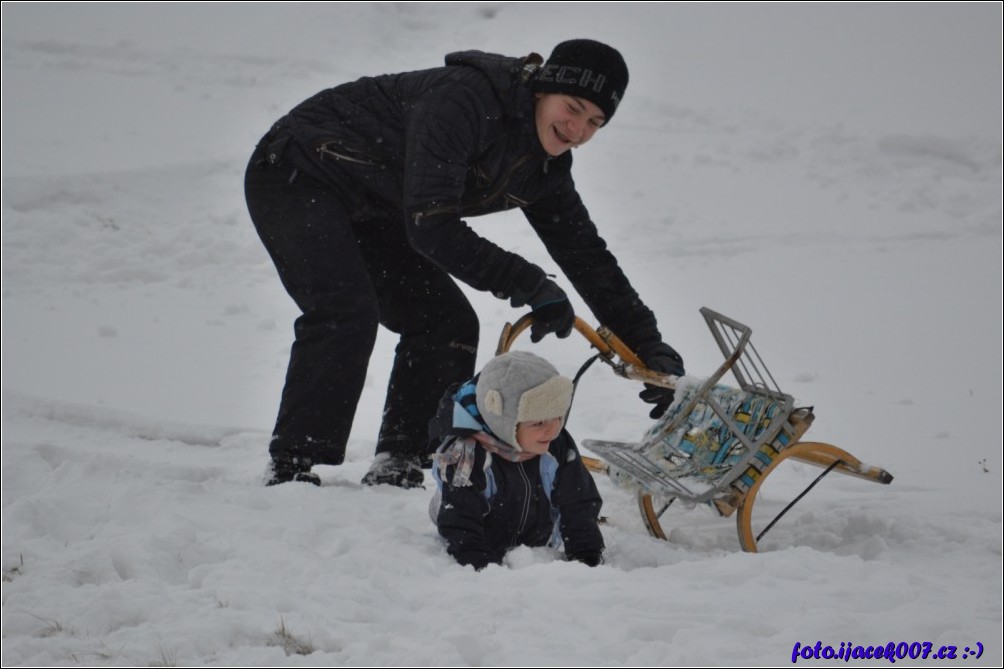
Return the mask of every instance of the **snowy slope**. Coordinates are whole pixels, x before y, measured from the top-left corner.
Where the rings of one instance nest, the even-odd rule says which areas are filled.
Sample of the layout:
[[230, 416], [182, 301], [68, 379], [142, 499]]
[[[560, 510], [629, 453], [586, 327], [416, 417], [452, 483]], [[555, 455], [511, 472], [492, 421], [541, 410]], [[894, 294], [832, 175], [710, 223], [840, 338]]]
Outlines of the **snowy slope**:
[[[791, 663], [793, 645], [920, 643], [985, 649], [981, 657], [954, 661], [990, 667], [1002, 663], [1001, 364], [1001, 8], [997, 3], [942, 5], [582, 5], [552, 4], [88, 5], [3, 5], [3, 469], [3, 665], [403, 665], [770, 665]], [[521, 548], [481, 574], [455, 565], [441, 547], [425, 510], [432, 491], [363, 488], [358, 482], [370, 462], [394, 340], [381, 332], [344, 466], [318, 468], [324, 487], [259, 485], [296, 313], [245, 215], [241, 186], [244, 164], [255, 142], [277, 116], [318, 89], [365, 74], [435, 66], [449, 50], [474, 47], [513, 54], [542, 51], [574, 35], [608, 40], [624, 52], [633, 77], [617, 119], [576, 155], [576, 180], [599, 227], [694, 376], [709, 375], [721, 360], [697, 312], [705, 304], [752, 326], [756, 345], [782, 387], [817, 412], [809, 437], [837, 444], [896, 475], [891, 487], [831, 476], [791, 513], [786, 543], [755, 556], [739, 552], [733, 522], [701, 509], [671, 511], [669, 543], [647, 537], [631, 496], [602, 478], [608, 563], [596, 569], [560, 562], [549, 550]], [[649, 422], [635, 385], [596, 368], [581, 383], [570, 427], [578, 439], [638, 439]], [[518, 214], [472, 221], [480, 233], [548, 268], [554, 266]], [[468, 291], [483, 321], [481, 363], [488, 359], [503, 323], [520, 315], [491, 296]], [[590, 353], [583, 341], [572, 339], [533, 347], [571, 375]], [[791, 478], [813, 477], [812, 469], [793, 467]]]

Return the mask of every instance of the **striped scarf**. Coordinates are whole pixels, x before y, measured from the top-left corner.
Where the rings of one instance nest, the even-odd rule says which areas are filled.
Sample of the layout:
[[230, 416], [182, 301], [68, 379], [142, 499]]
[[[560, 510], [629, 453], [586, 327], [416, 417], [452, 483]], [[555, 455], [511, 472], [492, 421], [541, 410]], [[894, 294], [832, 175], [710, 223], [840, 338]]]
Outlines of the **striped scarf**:
[[[538, 456], [525, 452], [499, 439], [491, 433], [482, 418], [476, 404], [476, 383], [472, 380], [461, 386], [453, 396], [454, 403], [474, 422], [462, 421], [467, 425], [459, 425], [454, 421], [455, 427], [462, 428], [476, 424], [481, 430], [474, 428], [463, 430], [469, 435], [456, 438], [443, 449], [434, 456], [440, 472], [445, 472], [448, 466], [455, 466], [455, 471], [452, 480], [452, 485], [462, 487], [471, 485], [470, 478], [475, 462], [477, 445], [482, 446], [490, 454], [497, 455], [511, 462], [524, 462]], [[485, 467], [490, 466], [490, 455]]]

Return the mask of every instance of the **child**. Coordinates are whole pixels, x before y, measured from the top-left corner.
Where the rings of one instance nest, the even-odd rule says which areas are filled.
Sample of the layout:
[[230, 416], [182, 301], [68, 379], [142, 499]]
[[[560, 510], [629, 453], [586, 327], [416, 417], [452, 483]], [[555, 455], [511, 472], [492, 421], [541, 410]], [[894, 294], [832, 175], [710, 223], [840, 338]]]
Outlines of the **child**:
[[594, 566], [600, 564], [604, 544], [597, 521], [602, 502], [592, 477], [579, 457], [574, 441], [562, 427], [572, 399], [573, 384], [545, 360], [531, 353], [516, 351], [497, 356], [474, 379], [447, 392], [431, 430], [433, 436], [445, 439], [434, 457], [433, 474], [439, 489], [429, 509], [451, 555], [461, 564], [481, 569], [490, 563], [500, 564], [507, 550], [519, 545], [538, 546], [563, 544], [567, 557]]

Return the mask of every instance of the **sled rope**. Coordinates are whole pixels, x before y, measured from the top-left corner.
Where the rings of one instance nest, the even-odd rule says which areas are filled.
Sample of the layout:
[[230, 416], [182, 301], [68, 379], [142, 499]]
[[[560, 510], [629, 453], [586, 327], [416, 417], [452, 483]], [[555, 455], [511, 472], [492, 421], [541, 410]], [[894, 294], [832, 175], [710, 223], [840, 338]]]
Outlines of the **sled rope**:
[[572, 394], [568, 410], [566, 413], [564, 423], [567, 427], [568, 417], [571, 412], [572, 405], [573, 405], [578, 383], [583, 375], [596, 360], [602, 356], [598, 352], [597, 354], [589, 358], [579, 369], [572, 381], [573, 385]]

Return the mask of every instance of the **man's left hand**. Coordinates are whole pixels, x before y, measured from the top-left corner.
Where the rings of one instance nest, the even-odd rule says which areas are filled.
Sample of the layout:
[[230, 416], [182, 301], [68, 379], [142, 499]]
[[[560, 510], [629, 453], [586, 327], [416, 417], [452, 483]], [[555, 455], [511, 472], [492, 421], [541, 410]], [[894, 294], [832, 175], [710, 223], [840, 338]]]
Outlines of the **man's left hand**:
[[[638, 356], [649, 370], [673, 376], [681, 377], [685, 375], [685, 370], [682, 358], [670, 345], [661, 342], [651, 345], [642, 347], [638, 352]], [[672, 389], [646, 383], [645, 388], [639, 395], [642, 400], [656, 405], [649, 414], [651, 418], [656, 419], [661, 418], [672, 403], [676, 392]]]

